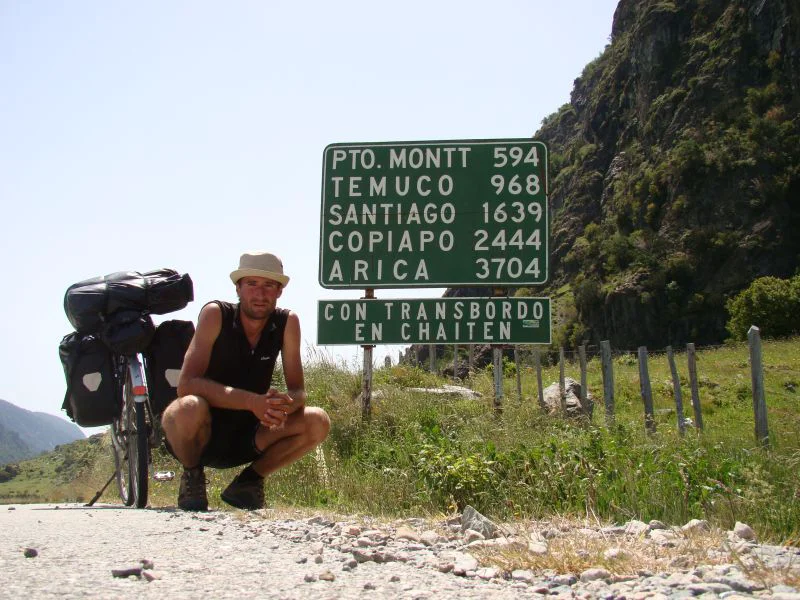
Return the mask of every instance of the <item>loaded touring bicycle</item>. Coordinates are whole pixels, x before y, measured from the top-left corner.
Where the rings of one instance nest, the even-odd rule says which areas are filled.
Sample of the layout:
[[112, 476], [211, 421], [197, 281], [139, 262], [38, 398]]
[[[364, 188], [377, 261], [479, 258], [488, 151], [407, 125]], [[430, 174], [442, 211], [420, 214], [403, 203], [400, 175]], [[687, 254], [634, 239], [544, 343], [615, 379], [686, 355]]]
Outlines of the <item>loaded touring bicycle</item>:
[[79, 282], [69, 287], [64, 298], [65, 312], [75, 331], [62, 338], [59, 349], [67, 385], [63, 408], [71, 419], [82, 427], [109, 426], [115, 469], [109, 480], [88, 504], [96, 502], [110, 483], [115, 479], [124, 505], [144, 508], [147, 504], [152, 452], [163, 441], [159, 415], [177, 395], [177, 382], [184, 355], [194, 332], [192, 321], [167, 320], [155, 326], [151, 317], [179, 310], [193, 300], [193, 284], [190, 276], [168, 269], [146, 272], [120, 272]]

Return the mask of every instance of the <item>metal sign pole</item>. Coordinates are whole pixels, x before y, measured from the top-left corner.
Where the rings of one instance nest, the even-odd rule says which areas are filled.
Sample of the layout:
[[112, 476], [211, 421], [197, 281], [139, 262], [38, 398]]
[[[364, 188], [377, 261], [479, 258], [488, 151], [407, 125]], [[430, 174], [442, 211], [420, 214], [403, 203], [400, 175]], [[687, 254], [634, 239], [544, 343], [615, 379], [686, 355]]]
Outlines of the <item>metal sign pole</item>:
[[494, 406], [496, 412], [502, 412], [503, 383], [502, 348], [497, 345], [493, 345], [493, 361], [494, 383]]
[[[362, 401], [362, 420], [368, 420], [371, 418], [371, 397], [372, 393], [373, 361], [373, 345], [363, 345], [363, 366], [362, 389], [361, 399]], [[367, 288], [363, 299], [372, 299], [375, 297], [373, 288]]]
[[[493, 351], [494, 390], [495, 391], [494, 406], [496, 412], [502, 412], [503, 384], [503, 374], [502, 345], [492, 345]], [[494, 288], [493, 293], [494, 298], [507, 296], [507, 288]]]

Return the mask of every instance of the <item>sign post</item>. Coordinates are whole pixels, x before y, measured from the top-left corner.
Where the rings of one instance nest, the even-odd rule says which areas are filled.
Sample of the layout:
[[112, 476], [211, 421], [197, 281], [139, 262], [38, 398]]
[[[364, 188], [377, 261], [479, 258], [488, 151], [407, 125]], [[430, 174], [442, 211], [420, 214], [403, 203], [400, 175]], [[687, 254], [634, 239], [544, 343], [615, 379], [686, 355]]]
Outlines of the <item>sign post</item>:
[[[362, 397], [362, 420], [368, 420], [371, 416], [371, 400], [373, 367], [373, 353], [374, 345], [362, 345], [363, 353]], [[374, 290], [370, 288], [365, 290], [364, 299], [374, 299]]]
[[[502, 345], [523, 343], [549, 344], [552, 336], [549, 298], [507, 298], [506, 289], [546, 283], [549, 273], [548, 149], [543, 142], [529, 139], [498, 139], [331, 144], [323, 152], [322, 198], [318, 281], [327, 289], [366, 289], [366, 296], [359, 301], [320, 301], [318, 305], [318, 344], [360, 344], [364, 349], [364, 380], [361, 409], [368, 418], [371, 398], [372, 350], [375, 344], [439, 344], [468, 345], [490, 343], [494, 348], [496, 405], [499, 409], [502, 392]], [[381, 288], [470, 287], [494, 287], [497, 297], [406, 300], [375, 300], [373, 290]], [[454, 375], [458, 354], [454, 349]]]

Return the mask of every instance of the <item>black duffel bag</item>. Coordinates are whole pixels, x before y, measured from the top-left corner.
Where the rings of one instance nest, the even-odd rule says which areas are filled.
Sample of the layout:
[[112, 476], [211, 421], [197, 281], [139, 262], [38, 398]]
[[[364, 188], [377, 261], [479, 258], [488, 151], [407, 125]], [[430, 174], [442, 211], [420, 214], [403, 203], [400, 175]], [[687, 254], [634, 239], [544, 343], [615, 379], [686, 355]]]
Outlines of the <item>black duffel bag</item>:
[[99, 334], [100, 340], [114, 353], [127, 355], [145, 351], [153, 339], [156, 329], [150, 315], [133, 310], [119, 310], [108, 317]]
[[66, 378], [67, 388], [62, 408], [73, 421], [84, 427], [108, 425], [120, 414], [119, 396], [116, 392], [116, 385], [114, 377], [114, 358], [112, 352], [98, 337], [74, 332], [64, 336], [59, 346], [59, 354]]
[[171, 269], [159, 269], [142, 273], [134, 271], [113, 273], [102, 277], [93, 278], [73, 284], [67, 289], [64, 299], [64, 307], [67, 317], [77, 332], [85, 333], [96, 333], [101, 331], [109, 316], [120, 310], [129, 310], [157, 314], [164, 314], [184, 308], [193, 298], [193, 284], [189, 274], [181, 274]]
[[195, 328], [192, 321], [176, 320], [168, 320], [159, 324], [151, 343], [144, 353], [147, 367], [149, 389], [151, 405], [155, 414], [160, 415], [169, 404], [178, 397], [177, 385], [185, 354], [194, 334]]

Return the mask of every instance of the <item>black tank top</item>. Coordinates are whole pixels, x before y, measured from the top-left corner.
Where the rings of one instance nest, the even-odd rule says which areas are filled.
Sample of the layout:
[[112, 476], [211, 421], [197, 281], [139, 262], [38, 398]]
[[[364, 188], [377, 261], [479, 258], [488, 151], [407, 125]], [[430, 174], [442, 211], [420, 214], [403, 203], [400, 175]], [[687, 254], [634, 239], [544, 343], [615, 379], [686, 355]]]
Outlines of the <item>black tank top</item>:
[[222, 301], [213, 301], [220, 307], [222, 314], [222, 324], [220, 332], [213, 346], [209, 364], [204, 376], [221, 384], [261, 394], [265, 393], [270, 387], [277, 358], [281, 348], [289, 310], [277, 308], [271, 314], [255, 348], [251, 348], [241, 324], [239, 304], [234, 304]]

